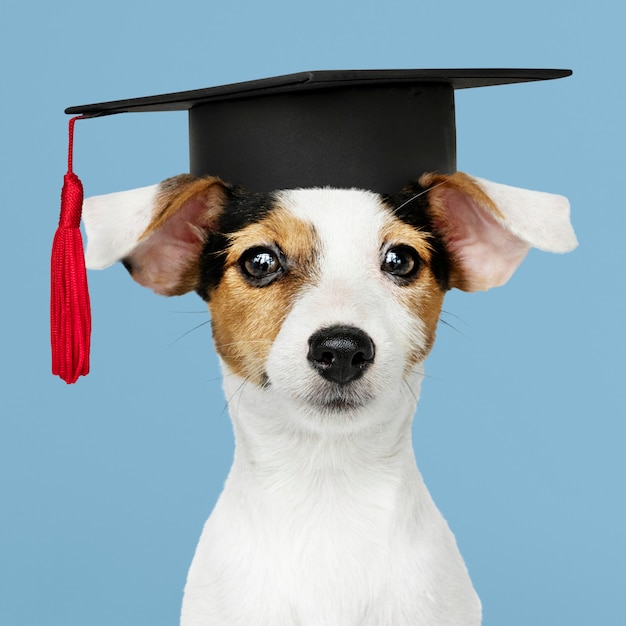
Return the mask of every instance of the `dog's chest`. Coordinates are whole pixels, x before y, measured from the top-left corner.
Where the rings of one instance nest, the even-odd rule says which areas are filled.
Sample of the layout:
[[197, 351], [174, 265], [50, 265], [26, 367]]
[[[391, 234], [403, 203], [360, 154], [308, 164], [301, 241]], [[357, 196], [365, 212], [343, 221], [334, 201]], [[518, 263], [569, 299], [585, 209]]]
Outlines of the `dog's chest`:
[[[315, 626], [323, 624], [364, 626], [438, 624], [441, 610], [448, 610], [437, 597], [442, 590], [432, 586], [430, 580], [450, 578], [461, 591], [459, 598], [472, 591], [462, 562], [457, 563], [454, 540], [433, 504], [417, 470], [386, 476], [364, 470], [360, 476], [333, 474], [300, 476], [295, 480], [272, 484], [272, 480], [255, 484], [235, 471], [230, 477], [223, 494], [205, 528], [194, 561], [186, 594], [189, 600], [196, 591], [214, 612], [220, 605], [225, 612], [217, 614], [215, 623]], [[210, 596], [218, 592], [221, 601], [213, 603]]]
[[398, 486], [394, 489], [359, 485], [347, 490], [345, 481], [326, 478], [313, 487], [315, 497], [303, 492], [274, 500], [266, 491], [262, 502], [249, 497], [235, 518], [231, 509], [240, 496], [226, 491], [208, 523], [198, 549], [199, 559], [206, 545], [206, 556], [212, 560], [211, 570], [222, 572], [222, 580], [234, 581], [230, 591], [235, 599], [241, 589], [246, 589], [246, 602], [230, 602], [230, 611], [241, 612], [241, 623], [245, 623], [245, 606], [255, 607], [252, 613], [257, 620], [259, 606], [268, 617], [267, 624], [324, 624], [331, 615], [334, 624], [381, 624], [377, 619], [392, 588], [399, 588], [407, 578], [415, 583], [415, 574], [402, 570], [410, 567], [406, 555], [419, 560], [414, 542], [410, 546], [406, 528], [398, 524], [397, 504]]

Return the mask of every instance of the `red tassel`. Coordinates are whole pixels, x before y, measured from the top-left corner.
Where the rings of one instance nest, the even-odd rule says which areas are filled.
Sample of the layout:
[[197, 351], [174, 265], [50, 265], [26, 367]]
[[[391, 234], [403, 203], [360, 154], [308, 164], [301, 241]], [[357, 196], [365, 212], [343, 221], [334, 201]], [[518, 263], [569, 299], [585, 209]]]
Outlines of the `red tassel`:
[[54, 238], [51, 259], [51, 327], [52, 373], [59, 376], [68, 384], [75, 383], [79, 376], [88, 374], [91, 326], [91, 314], [82, 238], [80, 228], [83, 198], [83, 189], [81, 181], [72, 171], [73, 135], [74, 122], [78, 117], [70, 120], [69, 129], [68, 171], [64, 178], [64, 184], [61, 197], [61, 211], [59, 225]]

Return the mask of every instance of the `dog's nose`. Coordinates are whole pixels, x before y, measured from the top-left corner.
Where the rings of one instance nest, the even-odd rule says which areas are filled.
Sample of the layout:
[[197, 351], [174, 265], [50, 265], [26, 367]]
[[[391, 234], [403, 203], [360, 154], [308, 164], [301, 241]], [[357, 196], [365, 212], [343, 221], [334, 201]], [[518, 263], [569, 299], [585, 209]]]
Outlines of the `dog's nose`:
[[321, 376], [330, 381], [343, 385], [359, 378], [373, 361], [375, 354], [375, 347], [371, 338], [364, 332], [356, 327], [346, 326], [334, 326], [316, 331], [309, 339], [308, 360]]

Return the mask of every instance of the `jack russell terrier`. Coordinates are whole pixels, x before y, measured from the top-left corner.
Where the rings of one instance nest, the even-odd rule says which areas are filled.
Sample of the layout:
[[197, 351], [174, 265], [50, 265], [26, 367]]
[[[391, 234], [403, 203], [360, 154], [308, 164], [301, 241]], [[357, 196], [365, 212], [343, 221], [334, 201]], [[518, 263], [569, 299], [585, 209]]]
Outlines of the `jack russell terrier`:
[[450, 529], [433, 502], [417, 468], [411, 440], [411, 424], [420, 390], [424, 361], [433, 344], [444, 294], [453, 287], [472, 292], [505, 284], [531, 247], [553, 252], [568, 252], [577, 246], [565, 197], [501, 185], [462, 174], [443, 175], [428, 173], [396, 195], [384, 196], [363, 190], [322, 188], [249, 193], [212, 177], [177, 176], [155, 186], [86, 199], [87, 267], [102, 268], [121, 260], [136, 281], [167, 297], [195, 291], [208, 303], [236, 440], [234, 462], [222, 493], [202, 532], [185, 588], [181, 624], [185, 626], [473, 626], [481, 624], [481, 605]]

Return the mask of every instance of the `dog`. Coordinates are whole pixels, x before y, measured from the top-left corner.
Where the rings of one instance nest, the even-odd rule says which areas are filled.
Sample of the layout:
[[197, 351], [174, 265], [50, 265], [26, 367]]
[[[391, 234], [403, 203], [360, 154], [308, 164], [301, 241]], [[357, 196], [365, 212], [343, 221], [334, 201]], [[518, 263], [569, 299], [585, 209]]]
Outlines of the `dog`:
[[363, 190], [322, 188], [251, 193], [212, 177], [177, 176], [154, 186], [86, 199], [87, 267], [104, 268], [120, 260], [138, 283], [168, 297], [196, 291], [208, 304], [236, 441], [234, 462], [220, 497], [204, 528], [186, 581], [181, 626], [475, 626], [481, 624], [481, 605], [450, 529], [432, 500], [418, 470], [412, 446], [411, 429], [426, 358], [432, 346], [445, 293], [454, 287], [471, 293], [505, 284], [531, 247], [553, 252], [568, 252], [578, 245], [569, 220], [569, 203], [564, 197], [509, 187], [457, 172], [449, 175], [427, 173], [393, 196]]

